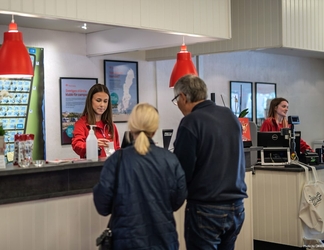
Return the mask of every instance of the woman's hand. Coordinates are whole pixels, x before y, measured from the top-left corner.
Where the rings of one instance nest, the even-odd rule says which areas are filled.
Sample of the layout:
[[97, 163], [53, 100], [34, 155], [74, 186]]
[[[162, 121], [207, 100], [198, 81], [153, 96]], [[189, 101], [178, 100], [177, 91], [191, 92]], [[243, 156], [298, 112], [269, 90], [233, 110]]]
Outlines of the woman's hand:
[[99, 140], [98, 138], [98, 147], [108, 147], [109, 140], [104, 138], [100, 138]]

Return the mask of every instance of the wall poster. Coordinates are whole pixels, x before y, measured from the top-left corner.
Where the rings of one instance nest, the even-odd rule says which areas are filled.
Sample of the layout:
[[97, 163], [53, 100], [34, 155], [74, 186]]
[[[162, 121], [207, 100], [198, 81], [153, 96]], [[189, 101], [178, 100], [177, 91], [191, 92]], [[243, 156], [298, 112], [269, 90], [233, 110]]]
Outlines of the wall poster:
[[8, 162], [12, 162], [14, 153], [14, 138], [15, 134], [34, 134], [33, 155], [32, 154], [33, 159], [46, 159], [45, 140], [45, 129], [44, 98], [44, 66], [43, 62], [44, 58], [44, 48], [27, 47], [34, 70], [34, 76], [30, 78], [18, 79], [4, 79], [0, 78], [0, 120], [6, 133], [4, 137], [6, 145], [5, 154]]
[[256, 95], [255, 97], [256, 101], [256, 122], [257, 126], [261, 126], [263, 122], [266, 118], [268, 114], [269, 108], [270, 103], [272, 99], [276, 98], [276, 83], [271, 83], [257, 82], [255, 83]]
[[231, 109], [236, 116], [239, 117], [239, 116], [243, 110], [248, 109], [248, 113], [246, 116], [251, 122], [253, 119], [253, 91], [252, 82], [238, 81], [230, 81], [230, 94], [231, 98], [230, 101], [230, 105]]
[[105, 84], [110, 92], [112, 105], [113, 117], [113, 122], [126, 122], [133, 108], [138, 102], [138, 63], [131, 61], [122, 61], [104, 60], [104, 78]]
[[88, 92], [90, 88], [94, 85], [98, 83], [98, 78], [84, 78], [64, 77], [60, 77], [60, 101], [61, 135], [61, 145], [70, 144], [73, 136], [74, 124], [81, 116], [84, 109]]

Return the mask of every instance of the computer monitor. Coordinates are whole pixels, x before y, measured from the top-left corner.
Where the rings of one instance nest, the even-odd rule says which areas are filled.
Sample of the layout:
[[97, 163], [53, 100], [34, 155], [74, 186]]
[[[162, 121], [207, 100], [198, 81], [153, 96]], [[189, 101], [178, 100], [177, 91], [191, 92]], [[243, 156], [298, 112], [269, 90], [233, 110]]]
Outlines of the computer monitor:
[[[257, 142], [258, 146], [267, 147], [289, 147], [289, 140], [288, 136], [286, 139], [284, 135], [281, 135], [281, 132], [276, 132], [270, 131], [268, 132], [258, 132], [257, 135]], [[300, 153], [300, 145], [301, 131], [295, 131], [295, 136], [296, 152], [299, 153]]]
[[121, 148], [124, 148], [132, 144], [133, 138], [133, 137], [130, 131], [125, 131], [124, 134], [121, 146]]
[[163, 142], [163, 146], [165, 149], [169, 149], [169, 147], [173, 133], [173, 129], [163, 129], [162, 132]]
[[[290, 155], [287, 155], [287, 152], [291, 153], [290, 147], [289, 136], [281, 135], [281, 132], [268, 131], [270, 132], [257, 132], [257, 142], [258, 146], [260, 146], [264, 148], [263, 152], [264, 156], [264, 162], [269, 163], [285, 163], [289, 161]], [[301, 132], [296, 130], [295, 135], [295, 149], [298, 157], [300, 157], [300, 144]], [[261, 154], [262, 153], [258, 152], [258, 160], [261, 160]], [[289, 149], [289, 151], [286, 150]]]
[[258, 132], [257, 136], [257, 140], [258, 146], [267, 147], [289, 147], [289, 142], [288, 138], [284, 138], [286, 137], [280, 134], [282, 133], [280, 132], [266, 131], [268, 132]]
[[[163, 147], [167, 149], [169, 149], [169, 147], [172, 135], [173, 135], [173, 129], [163, 129], [162, 131], [163, 143]], [[124, 134], [121, 146], [121, 148], [124, 148], [132, 144], [132, 142], [134, 139], [130, 131], [125, 131]]]

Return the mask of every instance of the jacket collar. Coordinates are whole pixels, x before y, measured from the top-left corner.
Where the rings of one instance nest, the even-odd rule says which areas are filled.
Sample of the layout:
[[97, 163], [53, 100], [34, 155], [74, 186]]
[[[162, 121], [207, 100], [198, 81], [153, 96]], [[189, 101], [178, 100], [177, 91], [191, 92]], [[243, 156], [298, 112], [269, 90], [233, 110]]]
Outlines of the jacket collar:
[[204, 101], [199, 103], [193, 107], [192, 112], [196, 110], [196, 109], [200, 109], [208, 106], [216, 105], [215, 103], [210, 100], [206, 100]]
[[[156, 144], [153, 140], [152, 138], [148, 138], [149, 140], [150, 145], [156, 145]], [[131, 143], [126, 146], [128, 147], [129, 146], [133, 146], [134, 145], [134, 141], [135, 140], [131, 141]]]

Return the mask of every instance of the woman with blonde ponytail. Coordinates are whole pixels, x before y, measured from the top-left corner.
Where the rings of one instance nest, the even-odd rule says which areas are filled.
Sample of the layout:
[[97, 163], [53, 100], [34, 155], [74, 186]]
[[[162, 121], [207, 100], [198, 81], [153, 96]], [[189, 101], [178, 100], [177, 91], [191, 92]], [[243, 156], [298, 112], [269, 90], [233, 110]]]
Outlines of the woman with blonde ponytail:
[[[110, 224], [113, 233], [113, 249], [163, 249], [176, 250], [179, 248], [178, 237], [173, 212], [179, 209], [185, 200], [187, 193], [185, 175], [177, 158], [174, 154], [163, 148], [156, 146], [152, 138], [157, 130], [159, 123], [159, 118], [158, 111], [151, 105], [147, 103], [140, 103], [133, 108], [128, 121], [128, 126], [134, 139], [133, 145], [117, 151], [107, 159], [102, 170], [99, 183], [94, 188], [93, 192], [95, 205], [99, 214], [106, 216], [112, 213]], [[119, 166], [118, 171], [116, 171], [118, 164]], [[114, 183], [118, 183], [117, 188]]]
[[135, 141], [134, 144], [135, 149], [139, 154], [144, 155], [149, 151], [150, 143], [149, 139], [153, 137], [155, 133], [158, 128], [159, 122], [159, 116], [157, 110], [152, 106], [148, 104], [143, 103], [135, 106], [129, 118], [128, 123], [128, 127], [132, 134]]

